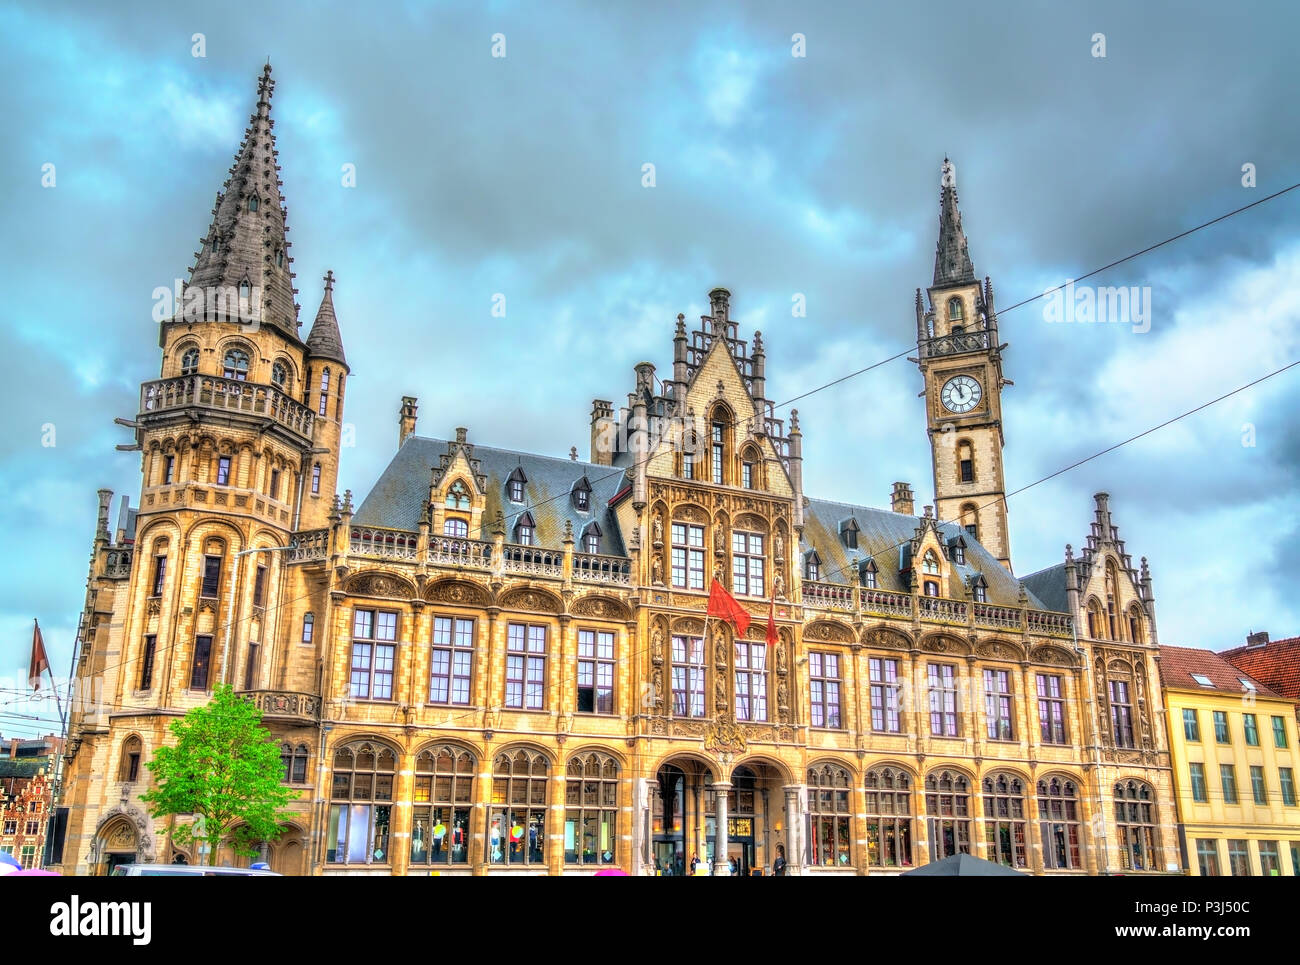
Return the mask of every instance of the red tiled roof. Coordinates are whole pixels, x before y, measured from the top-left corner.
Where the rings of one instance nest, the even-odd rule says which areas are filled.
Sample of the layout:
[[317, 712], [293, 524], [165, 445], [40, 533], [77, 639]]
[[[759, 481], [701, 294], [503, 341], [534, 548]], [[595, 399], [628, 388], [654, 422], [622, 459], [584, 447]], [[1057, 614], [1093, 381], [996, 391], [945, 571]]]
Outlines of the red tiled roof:
[[1265, 684], [1274, 691], [1291, 700], [1300, 703], [1300, 637], [1292, 637], [1257, 646], [1243, 646], [1219, 654], [1232, 665]]
[[[1254, 675], [1235, 666], [1219, 654], [1208, 650], [1168, 646], [1160, 646], [1160, 673], [1163, 685], [1167, 688], [1198, 689], [1210, 690], [1240, 695], [1245, 691], [1241, 678], [1245, 676], [1255, 681], [1260, 696], [1269, 697], [1282, 696], [1270, 689]], [[1192, 674], [1202, 675], [1210, 680], [1213, 686], [1206, 687], [1193, 678]]]

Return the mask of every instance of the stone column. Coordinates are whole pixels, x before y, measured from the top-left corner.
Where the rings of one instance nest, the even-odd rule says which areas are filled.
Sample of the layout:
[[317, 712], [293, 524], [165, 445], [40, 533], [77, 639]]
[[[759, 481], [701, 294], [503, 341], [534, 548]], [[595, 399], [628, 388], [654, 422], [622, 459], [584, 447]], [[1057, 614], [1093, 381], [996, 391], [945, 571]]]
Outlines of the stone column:
[[712, 784], [715, 795], [716, 806], [715, 821], [715, 849], [713, 867], [713, 874], [719, 876], [730, 876], [730, 868], [728, 857], [728, 794], [732, 785], [726, 781]]
[[802, 788], [800, 785], [786, 785], [783, 789], [785, 793], [786, 829], [786, 853], [788, 874], [793, 875], [801, 874], [803, 866], [803, 854], [801, 845], [803, 817], [800, 797]]

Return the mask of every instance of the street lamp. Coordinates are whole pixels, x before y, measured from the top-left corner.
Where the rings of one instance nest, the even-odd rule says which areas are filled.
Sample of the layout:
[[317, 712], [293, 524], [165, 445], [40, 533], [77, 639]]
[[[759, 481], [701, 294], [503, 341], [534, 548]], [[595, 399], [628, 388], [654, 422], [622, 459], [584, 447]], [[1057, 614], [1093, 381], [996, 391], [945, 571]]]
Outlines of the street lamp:
[[242, 557], [255, 553], [289, 551], [297, 548], [294, 544], [289, 546], [251, 547], [234, 553], [235, 564], [232, 568], [231, 583], [227, 608], [226, 630], [223, 651], [221, 682], [227, 683], [233, 624], [234, 604], [239, 571], [241, 566]]

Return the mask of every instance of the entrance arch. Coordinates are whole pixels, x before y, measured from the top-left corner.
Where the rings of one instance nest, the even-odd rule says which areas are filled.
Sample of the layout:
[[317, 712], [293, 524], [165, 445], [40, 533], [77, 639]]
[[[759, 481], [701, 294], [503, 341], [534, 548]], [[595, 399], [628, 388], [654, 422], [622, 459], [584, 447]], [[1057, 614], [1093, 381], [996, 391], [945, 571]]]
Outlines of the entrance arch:
[[665, 876], [685, 876], [691, 874], [691, 864], [697, 856], [709, 861], [714, 833], [711, 802], [706, 797], [712, 795], [712, 786], [715, 776], [710, 765], [695, 757], [679, 755], [663, 761], [655, 773], [655, 780], [651, 787], [651, 827], [652, 859], [656, 868]]
[[109, 821], [101, 828], [96, 837], [97, 852], [101, 873], [111, 875], [114, 868], [120, 865], [136, 863], [139, 856], [139, 836], [133, 823], [123, 816]]

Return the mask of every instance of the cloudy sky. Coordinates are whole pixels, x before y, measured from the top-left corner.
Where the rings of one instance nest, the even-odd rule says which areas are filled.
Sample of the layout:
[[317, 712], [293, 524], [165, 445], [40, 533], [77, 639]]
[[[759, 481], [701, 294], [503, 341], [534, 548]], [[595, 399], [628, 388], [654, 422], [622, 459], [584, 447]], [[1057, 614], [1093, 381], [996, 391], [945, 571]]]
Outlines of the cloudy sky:
[[[5, 276], [0, 521], [7, 533], [0, 598], [4, 686], [24, 675], [32, 616], [39, 616], [58, 671], [70, 657], [100, 485], [139, 499], [138, 455], [113, 449], [130, 437], [111, 420], [135, 414], [139, 384], [159, 372], [151, 291], [185, 275], [255, 100], [255, 77], [269, 55], [277, 78], [274, 112], [305, 335], [328, 267], [352, 371], [347, 417], [357, 432], [340, 484], [364, 493], [396, 447], [399, 396], [419, 396], [421, 434], [444, 436], [464, 424], [472, 441], [559, 455], [588, 448], [590, 400], [626, 394], [637, 360], [669, 366], [675, 314], [698, 318], [714, 285], [728, 286], [743, 334], [765, 333], [770, 395], [780, 401], [905, 349], [914, 338], [913, 291], [931, 282], [942, 158], [953, 157], [976, 273], [990, 275], [1004, 307], [1300, 180], [1300, 129], [1294, 122], [1296, 12], [1282, 5], [1114, 2], [1083, 10], [1043, 4], [822, 5], [405, 3], [378, 17], [357, 4], [161, 4], [132, 11], [51, 1], [0, 5], [0, 95], [8, 133], [0, 153], [0, 265]], [[1150, 286], [1151, 326], [1048, 324], [1039, 302], [1004, 313], [1008, 488], [1016, 489], [1300, 357], [1300, 190], [1099, 276], [1099, 285]], [[1151, 559], [1162, 642], [1219, 649], [1243, 642], [1247, 630], [1300, 634], [1298, 493], [1300, 368], [1012, 498], [1013, 561], [1021, 574], [1052, 564], [1086, 536], [1094, 492], [1105, 488], [1131, 553]], [[924, 499], [932, 490], [918, 371], [903, 359], [799, 402], [809, 494], [886, 506], [892, 480], [910, 480]], [[506, 295], [506, 318], [491, 316], [493, 294]], [[806, 297], [807, 317], [791, 317], [794, 294]], [[356, 187], [341, 186], [343, 165], [356, 165]], [[1242, 186], [1242, 165], [1255, 165], [1257, 187]], [[43, 164], [55, 165], [56, 186], [42, 187]], [[806, 56], [792, 56], [793, 34], [806, 37]], [[655, 187], [642, 186], [644, 164], [655, 165]]]

